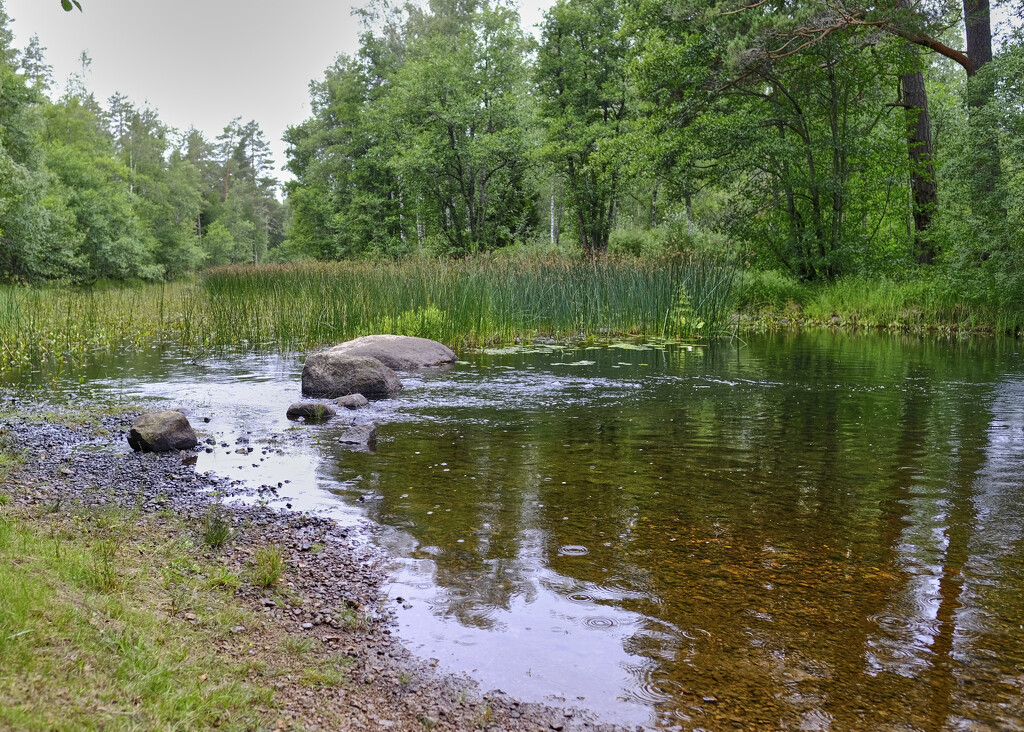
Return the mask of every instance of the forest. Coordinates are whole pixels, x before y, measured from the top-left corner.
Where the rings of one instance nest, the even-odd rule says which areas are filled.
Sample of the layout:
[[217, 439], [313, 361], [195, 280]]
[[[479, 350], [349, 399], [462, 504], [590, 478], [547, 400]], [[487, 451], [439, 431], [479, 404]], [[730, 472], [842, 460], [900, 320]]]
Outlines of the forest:
[[358, 52], [340, 56], [310, 87], [312, 115], [286, 131], [288, 181], [280, 187], [258, 121], [231, 120], [215, 140], [165, 126], [154, 112], [117, 95], [100, 102], [87, 90], [88, 57], [59, 93], [38, 42], [12, 49], [6, 17], [0, 17], [0, 169], [0, 278], [22, 284], [175, 279], [214, 265], [287, 261], [459, 257], [502, 250], [578, 255], [655, 257], [682, 251], [710, 252], [738, 261], [756, 298], [798, 297], [801, 285], [859, 280], [909, 283], [967, 300], [1018, 309], [1024, 287], [1024, 243], [1021, 232], [1024, 144], [1024, 45], [1020, 6], [979, 0], [889, 0], [878, 4], [829, 0], [557, 0], [534, 35], [523, 28], [514, 4], [488, 0], [431, 0], [424, 4], [374, 2], [358, 12], [363, 31]]

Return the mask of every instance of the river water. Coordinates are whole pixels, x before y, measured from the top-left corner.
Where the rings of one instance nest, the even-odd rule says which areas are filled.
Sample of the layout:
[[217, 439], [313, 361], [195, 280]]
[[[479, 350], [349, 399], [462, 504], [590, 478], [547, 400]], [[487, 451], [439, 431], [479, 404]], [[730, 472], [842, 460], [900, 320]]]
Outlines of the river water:
[[[8, 386], [32, 384], [53, 399], [97, 399], [184, 408], [199, 432], [217, 443], [195, 467], [256, 485], [281, 485], [273, 502], [355, 524], [369, 518], [384, 528], [375, 535], [392, 559], [390, 592], [405, 640], [419, 654], [517, 697], [596, 710], [610, 721], [667, 729], [934, 730], [1024, 729], [1024, 359], [1020, 343], [817, 332], [753, 337], [701, 346], [542, 347], [466, 353], [452, 370], [404, 377], [405, 391], [351, 416], [379, 425], [376, 451], [353, 451], [336, 442], [342, 424], [305, 425], [285, 419], [287, 404], [299, 400], [300, 355], [250, 355], [195, 359], [157, 351], [112, 359], [82, 371], [7, 375]], [[262, 448], [246, 455], [236, 452], [240, 441]]]

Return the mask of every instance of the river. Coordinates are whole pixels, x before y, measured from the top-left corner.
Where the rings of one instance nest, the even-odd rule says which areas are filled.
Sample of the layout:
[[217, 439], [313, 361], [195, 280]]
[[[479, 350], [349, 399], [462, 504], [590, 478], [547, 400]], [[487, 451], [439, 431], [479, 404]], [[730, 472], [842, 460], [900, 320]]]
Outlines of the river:
[[[611, 721], [667, 729], [935, 730], [1024, 729], [1024, 356], [1018, 341], [952, 339], [819, 331], [746, 337], [700, 346], [635, 344], [528, 347], [464, 353], [451, 370], [403, 377], [404, 392], [346, 417], [379, 425], [376, 451], [353, 450], [336, 442], [343, 419], [316, 426], [287, 421], [284, 410], [298, 398], [301, 355], [255, 354], [194, 358], [161, 349], [106, 359], [84, 370], [6, 374], [7, 388], [31, 388], [49, 399], [182, 407], [213, 451], [199, 453], [196, 468], [256, 485], [280, 486], [267, 500], [355, 525], [368, 519], [383, 528], [372, 534], [391, 558], [390, 587], [402, 637], [418, 654], [521, 698], [595, 710]], [[117, 436], [110, 450], [129, 449]]]

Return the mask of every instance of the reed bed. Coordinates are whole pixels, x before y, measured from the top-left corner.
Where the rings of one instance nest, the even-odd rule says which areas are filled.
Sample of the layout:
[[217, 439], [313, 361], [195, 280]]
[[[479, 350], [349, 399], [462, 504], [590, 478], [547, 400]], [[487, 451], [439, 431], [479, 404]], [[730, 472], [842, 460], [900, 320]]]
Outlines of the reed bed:
[[587, 260], [567, 257], [481, 256], [457, 260], [415, 258], [396, 261], [369, 261], [220, 268], [208, 271], [198, 281], [130, 288], [91, 291], [0, 288], [0, 370], [40, 363], [85, 362], [96, 352], [173, 344], [192, 354], [221, 348], [301, 350], [373, 333], [388, 332], [429, 337], [459, 348], [526, 341], [536, 338], [575, 339], [633, 336], [692, 339], [719, 331], [731, 313], [736, 268], [731, 261], [709, 254], [690, 254], [661, 259], [614, 258]]
[[196, 286], [187, 282], [126, 288], [97, 290], [55, 289], [32, 289], [20, 287], [0, 287], [0, 370], [44, 363], [66, 364], [87, 362], [93, 354], [123, 348], [142, 348], [154, 343], [178, 340], [184, 322], [189, 320], [185, 310], [195, 308]]
[[533, 258], [486, 255], [459, 260], [408, 259], [397, 262], [377, 261], [218, 269], [203, 277], [208, 320], [203, 328], [216, 342], [261, 347], [272, 344], [289, 348], [303, 348], [379, 332], [388, 332], [429, 337], [454, 346], [479, 346], [547, 337], [557, 339], [632, 336], [693, 338], [720, 328], [729, 316], [735, 268], [729, 263], [705, 254], [652, 260], [616, 259], [581, 260], [564, 257]]

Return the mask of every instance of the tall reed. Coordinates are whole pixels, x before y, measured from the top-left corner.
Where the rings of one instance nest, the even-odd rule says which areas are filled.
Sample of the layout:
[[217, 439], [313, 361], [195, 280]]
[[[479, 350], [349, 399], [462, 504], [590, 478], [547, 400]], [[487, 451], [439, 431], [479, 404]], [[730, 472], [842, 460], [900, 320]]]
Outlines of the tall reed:
[[177, 338], [181, 328], [183, 311], [196, 289], [189, 282], [103, 290], [33, 289], [18, 287], [0, 287], [0, 370], [41, 362], [62, 363], [86, 361], [95, 352], [125, 347], [140, 347]]
[[218, 269], [204, 276], [207, 320], [203, 329], [215, 342], [259, 346], [305, 347], [377, 332], [398, 332], [431, 337], [453, 345], [476, 346], [543, 336], [557, 339], [623, 335], [693, 337], [720, 329], [730, 313], [735, 267], [709, 255], [695, 255], [658, 259], [608, 259], [586, 260], [563, 257], [480, 256], [459, 260], [409, 259], [396, 262], [369, 261]]
[[388, 332], [429, 337], [456, 346], [475, 346], [543, 337], [558, 339], [629, 336], [694, 338], [720, 330], [731, 312], [735, 268], [731, 262], [704, 253], [660, 259], [580, 259], [561, 256], [485, 255], [457, 260], [414, 258], [396, 261], [371, 261], [221, 268], [209, 271], [197, 282], [95, 291], [0, 288], [0, 370], [33, 363], [87, 361], [93, 352], [174, 343], [189, 353], [224, 347], [249, 349], [305, 349], [373, 333]]

